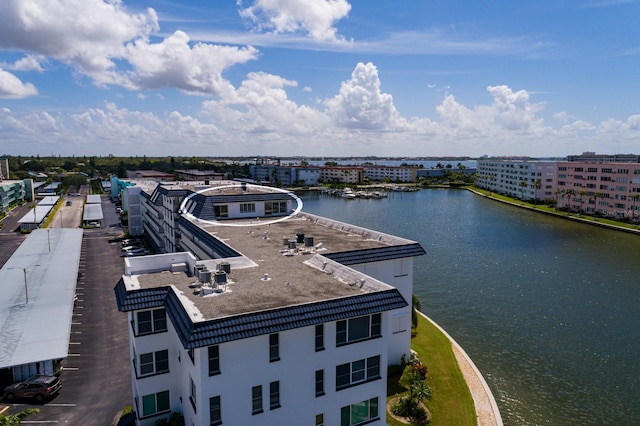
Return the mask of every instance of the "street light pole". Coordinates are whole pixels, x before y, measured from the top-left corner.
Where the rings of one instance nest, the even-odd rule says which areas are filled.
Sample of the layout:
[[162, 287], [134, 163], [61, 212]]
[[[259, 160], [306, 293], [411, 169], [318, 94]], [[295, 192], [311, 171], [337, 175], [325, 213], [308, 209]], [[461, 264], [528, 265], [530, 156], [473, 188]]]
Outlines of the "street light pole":
[[38, 264], [34, 264], [36, 265], [31, 265], [28, 267], [11, 267], [6, 269], [22, 269], [24, 278], [24, 284], [26, 300], [25, 304], [28, 304], [29, 298], [28, 292], [27, 277], [27, 269], [32, 267], [41, 266]]

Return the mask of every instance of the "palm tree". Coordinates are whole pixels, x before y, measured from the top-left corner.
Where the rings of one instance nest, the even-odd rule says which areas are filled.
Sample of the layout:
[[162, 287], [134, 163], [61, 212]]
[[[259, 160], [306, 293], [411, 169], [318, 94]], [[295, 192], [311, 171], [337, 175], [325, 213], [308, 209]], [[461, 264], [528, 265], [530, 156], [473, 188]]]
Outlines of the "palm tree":
[[527, 186], [527, 182], [525, 181], [521, 181], [519, 185], [521, 189], [521, 201], [524, 201], [524, 190]]
[[597, 208], [597, 204], [596, 200], [599, 198], [603, 198], [603, 196], [601, 192], [596, 192], [593, 196], [592, 198], [594, 202], [594, 210], [593, 215], [594, 221], [596, 218]]
[[537, 206], [537, 192], [541, 187], [541, 179], [536, 179], [534, 183], [535, 192], [534, 193], [534, 207]]
[[571, 189], [567, 189], [566, 191], [565, 189], [564, 195], [567, 199], [567, 215], [569, 215], [571, 210], [571, 199], [575, 194], [575, 190]]
[[636, 207], [635, 209], [636, 203], [640, 198], [640, 194], [634, 194], [630, 196], [630, 197], [633, 203], [632, 210], [632, 223], [635, 223], [636, 211]]
[[412, 294], [412, 326], [413, 328], [417, 328], [418, 324], [418, 320], [419, 316], [418, 312], [421, 311], [422, 306], [421, 304], [421, 300], [416, 294]]
[[587, 191], [583, 189], [582, 189], [578, 191], [578, 193], [580, 197], [580, 214], [584, 214], [583, 203], [583, 198], [586, 194], [587, 196]]
[[557, 189], [555, 192], [556, 200], [555, 209], [557, 212], [558, 208], [559, 198], [564, 194], [564, 190], [562, 189]]

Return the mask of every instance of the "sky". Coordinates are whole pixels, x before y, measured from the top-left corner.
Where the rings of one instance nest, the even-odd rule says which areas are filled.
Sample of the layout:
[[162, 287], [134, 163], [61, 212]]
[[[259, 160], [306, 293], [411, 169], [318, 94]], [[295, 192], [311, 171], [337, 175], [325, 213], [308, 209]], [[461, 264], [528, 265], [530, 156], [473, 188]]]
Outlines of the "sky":
[[91, 156], [362, 156], [399, 157], [442, 156], [515, 156], [554, 157], [585, 152], [640, 154], [640, 0], [394, 0], [0, 0], [0, 155]]

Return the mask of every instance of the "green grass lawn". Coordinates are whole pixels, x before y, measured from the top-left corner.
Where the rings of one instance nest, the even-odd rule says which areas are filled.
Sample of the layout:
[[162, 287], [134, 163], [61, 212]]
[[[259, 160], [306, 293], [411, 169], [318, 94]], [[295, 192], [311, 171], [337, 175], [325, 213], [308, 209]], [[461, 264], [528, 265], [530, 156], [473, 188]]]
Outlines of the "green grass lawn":
[[[477, 424], [474, 404], [469, 390], [460, 370], [449, 339], [427, 320], [421, 316], [416, 333], [412, 340], [412, 349], [416, 351], [421, 361], [428, 369], [427, 384], [432, 388], [432, 398], [425, 403], [432, 414], [431, 425], [453, 425], [460, 426]], [[402, 373], [400, 368], [396, 369], [390, 368], [387, 397], [389, 398], [406, 391], [396, 383]], [[404, 425], [387, 415], [387, 422], [392, 426]]]

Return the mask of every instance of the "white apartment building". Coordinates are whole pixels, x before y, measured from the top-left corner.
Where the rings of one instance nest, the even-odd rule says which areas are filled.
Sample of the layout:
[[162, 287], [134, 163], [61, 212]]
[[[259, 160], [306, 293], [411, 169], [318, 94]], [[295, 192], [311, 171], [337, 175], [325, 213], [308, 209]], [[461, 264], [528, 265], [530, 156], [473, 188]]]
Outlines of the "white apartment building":
[[[176, 231], [182, 252], [125, 259], [125, 273], [115, 287], [118, 309], [128, 315], [133, 397], [139, 425], [149, 425], [175, 411], [183, 414], [186, 425], [361, 425], [385, 425], [386, 378], [388, 365], [399, 363], [402, 355], [409, 356], [413, 257], [426, 253], [416, 242], [300, 212], [295, 197], [249, 186], [187, 193], [179, 209]], [[274, 205], [285, 210], [274, 214]]]
[[553, 199], [556, 186], [556, 180], [557, 162], [551, 161], [500, 159], [480, 159], [477, 163], [477, 171], [476, 186], [494, 192], [516, 198], [527, 200], [540, 200]]

